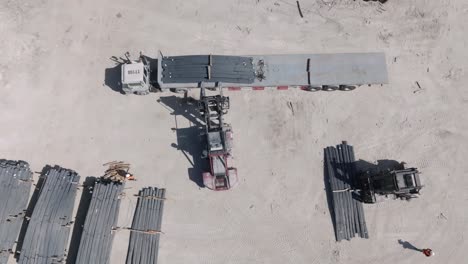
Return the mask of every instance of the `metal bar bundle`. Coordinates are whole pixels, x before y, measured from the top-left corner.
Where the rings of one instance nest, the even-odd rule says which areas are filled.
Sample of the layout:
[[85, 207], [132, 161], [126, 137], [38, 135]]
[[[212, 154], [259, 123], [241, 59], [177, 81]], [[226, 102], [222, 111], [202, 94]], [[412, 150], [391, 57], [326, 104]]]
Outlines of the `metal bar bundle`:
[[96, 182], [92, 190], [88, 189], [92, 194], [91, 200], [84, 224], [83, 230], [75, 264], [86, 264], [90, 263], [97, 264], [104, 264], [109, 263], [110, 253], [114, 235], [113, 229], [117, 224], [121, 196], [124, 187], [123, 183], [117, 182], [100, 180]]
[[165, 196], [165, 189], [160, 189], [152, 187], [147, 187], [140, 190], [139, 197], [132, 224], [128, 251], [127, 256], [126, 264], [153, 264], [157, 263], [162, 216]]
[[21, 264], [46, 264], [63, 263], [66, 258], [66, 248], [67, 248], [75, 197], [80, 176], [77, 173], [71, 170], [57, 166], [46, 169], [43, 175], [44, 182], [39, 192], [39, 196], [28, 225], [21, 250], [18, 263]]
[[25, 215], [32, 183], [32, 173], [27, 162], [23, 161], [0, 160], [0, 264], [7, 263], [9, 256], [13, 251], [12, 249], [17, 238]]
[[166, 83], [215, 82], [244, 83], [253, 83], [255, 76], [255, 71], [253, 66], [252, 57], [231, 56], [209, 55], [193, 55], [189, 56], [180, 56], [162, 57], [162, 81]]
[[363, 238], [368, 238], [368, 233], [364, 216], [362, 203], [353, 197], [352, 188], [356, 176], [355, 159], [353, 147], [348, 145], [345, 141], [336, 147], [327, 147], [325, 150], [325, 160], [326, 172], [328, 176], [329, 185], [331, 190], [333, 203], [334, 219], [336, 240], [340, 241], [344, 239], [349, 240], [357, 234]]

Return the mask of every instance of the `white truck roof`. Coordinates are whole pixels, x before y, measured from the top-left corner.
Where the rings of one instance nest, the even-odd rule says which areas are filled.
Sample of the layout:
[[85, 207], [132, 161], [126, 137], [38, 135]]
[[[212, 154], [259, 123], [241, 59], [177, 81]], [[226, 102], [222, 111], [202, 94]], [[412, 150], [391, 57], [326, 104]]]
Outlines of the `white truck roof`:
[[144, 71], [144, 64], [141, 62], [133, 62], [135, 63], [127, 64], [123, 64], [122, 69], [122, 83], [126, 84], [133, 83], [139, 83], [143, 81]]

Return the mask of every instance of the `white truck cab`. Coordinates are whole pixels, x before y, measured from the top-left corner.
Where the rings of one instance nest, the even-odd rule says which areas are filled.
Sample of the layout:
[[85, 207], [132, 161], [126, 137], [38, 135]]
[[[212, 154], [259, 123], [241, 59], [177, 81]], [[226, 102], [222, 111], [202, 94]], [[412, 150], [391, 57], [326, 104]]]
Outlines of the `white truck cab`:
[[130, 94], [145, 95], [150, 92], [150, 82], [149, 78], [150, 70], [148, 63], [143, 58], [138, 61], [132, 61], [129, 63], [123, 64], [121, 68], [121, 79], [122, 89], [125, 94]]

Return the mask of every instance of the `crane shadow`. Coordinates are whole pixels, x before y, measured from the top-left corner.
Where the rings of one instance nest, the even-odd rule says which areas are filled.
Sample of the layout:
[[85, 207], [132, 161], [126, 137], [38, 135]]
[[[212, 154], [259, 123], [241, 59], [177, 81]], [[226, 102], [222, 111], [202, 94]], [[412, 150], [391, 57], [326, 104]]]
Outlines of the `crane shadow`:
[[[189, 164], [188, 173], [189, 179], [202, 188], [204, 187], [202, 173], [209, 170], [207, 161], [202, 158], [202, 153], [206, 145], [205, 138], [201, 136], [201, 132], [203, 132], [204, 124], [197, 108], [197, 102], [192, 98], [187, 98], [192, 103], [187, 104], [187, 99], [175, 96], [160, 97], [158, 102], [169, 110], [174, 117], [175, 126], [171, 129], [176, 133], [177, 142], [170, 145], [180, 151], [186, 158]], [[179, 127], [178, 121], [180, 121], [180, 117], [184, 118], [189, 121], [189, 127]]]

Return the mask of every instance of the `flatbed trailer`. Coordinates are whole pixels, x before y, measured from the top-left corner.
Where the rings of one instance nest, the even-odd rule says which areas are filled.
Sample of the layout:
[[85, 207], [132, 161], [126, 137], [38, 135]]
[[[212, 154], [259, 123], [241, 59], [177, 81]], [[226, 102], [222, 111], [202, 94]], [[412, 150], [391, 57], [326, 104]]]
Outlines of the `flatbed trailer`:
[[[157, 62], [157, 85], [160, 90], [176, 89], [199, 88], [199, 82], [168, 82], [164, 75], [166, 66], [165, 62], [174, 58], [178, 59], [185, 58], [206, 57], [206, 69], [218, 59], [222, 59], [227, 57], [236, 58], [251, 58], [251, 67], [254, 77], [252, 82], [248, 82], [210, 81], [210, 79], [202, 79], [206, 88], [219, 87], [235, 89], [244, 88], [275, 88], [279, 89], [294, 88], [301, 88], [305, 90], [311, 87], [327, 87], [354, 86], [374, 84], [383, 84], [388, 83], [386, 61], [384, 53], [337, 53], [335, 54], [306, 54], [284, 55], [261, 55], [233, 56], [200, 55], [184, 56], [174, 56], [170, 57], [159, 54]], [[155, 66], [151, 66], [152, 71]]]

